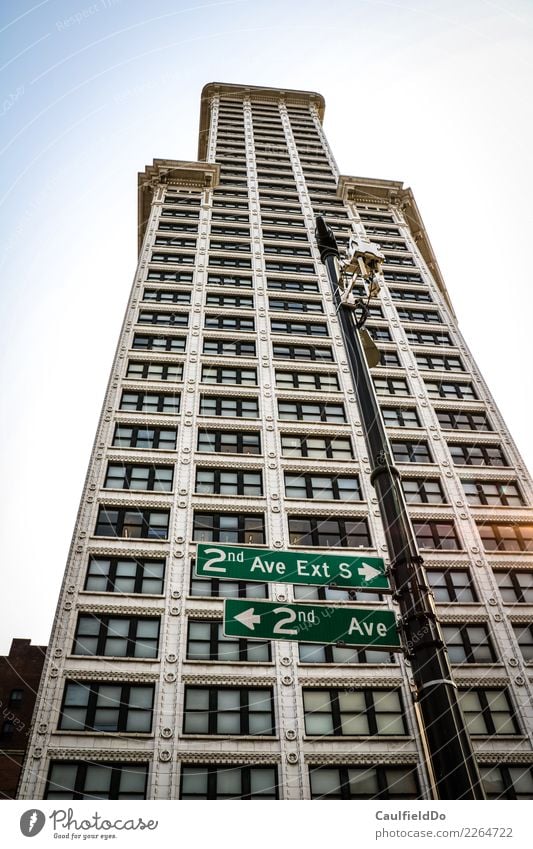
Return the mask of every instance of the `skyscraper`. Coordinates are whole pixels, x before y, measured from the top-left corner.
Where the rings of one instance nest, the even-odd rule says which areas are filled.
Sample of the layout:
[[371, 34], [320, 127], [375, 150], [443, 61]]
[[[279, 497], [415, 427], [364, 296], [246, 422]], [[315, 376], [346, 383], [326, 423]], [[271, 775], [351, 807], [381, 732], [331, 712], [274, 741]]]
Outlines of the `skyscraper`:
[[337, 589], [198, 578], [193, 570], [197, 543], [214, 541], [293, 551], [336, 550], [386, 557], [387, 552], [354, 391], [328, 281], [314, 241], [315, 214], [324, 214], [342, 247], [353, 232], [379, 243], [385, 256], [385, 282], [380, 297], [371, 301], [367, 326], [382, 355], [373, 378], [444, 631], [458, 689], [488, 795], [493, 798], [533, 797], [533, 541], [531, 480], [459, 330], [452, 305], [411, 190], [396, 181], [340, 176], [322, 127], [325, 100], [317, 93], [212, 83], [202, 93], [198, 162], [156, 159], [139, 177], [139, 260], [96, 437], [50, 643], [21, 789], [22, 798], [214, 799], [432, 798], [423, 745], [405, 656], [342, 646], [227, 638], [222, 635], [222, 599], [230, 597], [396, 609], [390, 596]]

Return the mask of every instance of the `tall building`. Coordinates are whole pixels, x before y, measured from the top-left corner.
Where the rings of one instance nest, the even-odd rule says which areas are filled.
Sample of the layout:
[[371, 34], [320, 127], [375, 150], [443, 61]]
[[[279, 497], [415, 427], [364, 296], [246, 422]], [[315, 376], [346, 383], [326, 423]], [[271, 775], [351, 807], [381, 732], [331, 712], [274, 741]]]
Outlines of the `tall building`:
[[15, 799], [24, 757], [28, 743], [33, 711], [46, 652], [46, 646], [32, 646], [30, 639], [13, 639], [8, 656], [0, 656], [0, 800]]
[[443, 626], [459, 692], [488, 795], [492, 798], [533, 798], [533, 569], [532, 484], [514, 443], [459, 330], [452, 305], [411, 190], [395, 181], [340, 176], [322, 127], [325, 100], [317, 93], [212, 83], [202, 92], [198, 162], [156, 159], [139, 177], [139, 260], [96, 437], [60, 597], [22, 785], [22, 798], [214, 799], [432, 798], [405, 656], [338, 646], [223, 638], [222, 598], [235, 597], [396, 609], [390, 595], [194, 577], [196, 542], [214, 541], [296, 551], [334, 548], [387, 558], [384, 532], [373, 487], [361, 421], [328, 281], [314, 241], [315, 214], [324, 213], [342, 247], [353, 232], [379, 243], [386, 257], [384, 288], [371, 304], [368, 328], [382, 354], [373, 378]]

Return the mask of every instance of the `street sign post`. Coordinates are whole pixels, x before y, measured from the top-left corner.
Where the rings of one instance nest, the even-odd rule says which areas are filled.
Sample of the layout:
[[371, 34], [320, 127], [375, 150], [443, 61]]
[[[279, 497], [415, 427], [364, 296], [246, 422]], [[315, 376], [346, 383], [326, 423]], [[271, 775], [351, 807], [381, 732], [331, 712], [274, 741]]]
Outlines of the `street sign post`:
[[224, 636], [244, 637], [256, 639], [292, 640], [309, 643], [340, 644], [390, 651], [401, 648], [393, 611], [376, 609], [363, 609], [304, 604], [288, 604], [240, 599], [225, 599], [223, 630]]
[[196, 569], [197, 576], [227, 578], [251, 581], [330, 586], [352, 588], [377, 592], [390, 592], [390, 585], [385, 573], [384, 559], [378, 557], [345, 555], [328, 553], [285, 551], [275, 551], [237, 546], [199, 543], [197, 548]]

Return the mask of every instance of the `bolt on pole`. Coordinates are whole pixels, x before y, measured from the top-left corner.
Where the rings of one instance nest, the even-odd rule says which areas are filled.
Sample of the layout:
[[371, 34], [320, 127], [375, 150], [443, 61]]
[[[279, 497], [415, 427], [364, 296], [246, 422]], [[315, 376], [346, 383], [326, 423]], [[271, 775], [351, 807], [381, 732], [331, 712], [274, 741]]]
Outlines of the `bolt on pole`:
[[401, 618], [399, 623], [404, 652], [410, 661], [432, 774], [438, 798], [448, 800], [485, 799], [472, 746], [460, 708], [458, 697], [434, 602], [409, 516], [398, 470], [394, 466], [389, 442], [352, 309], [346, 306], [341, 297], [338, 268], [339, 253], [335, 237], [322, 216], [316, 216], [316, 236], [322, 262], [326, 266], [347, 353], [372, 468], [371, 481], [376, 491], [391, 563], [390, 574], [395, 600], [399, 603]]

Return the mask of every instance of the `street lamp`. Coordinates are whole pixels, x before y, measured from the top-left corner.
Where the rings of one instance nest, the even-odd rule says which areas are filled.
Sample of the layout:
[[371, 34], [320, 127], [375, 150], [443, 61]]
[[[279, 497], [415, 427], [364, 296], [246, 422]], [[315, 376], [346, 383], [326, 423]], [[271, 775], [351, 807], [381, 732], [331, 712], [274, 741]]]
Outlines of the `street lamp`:
[[[338, 247], [333, 233], [321, 215], [316, 217], [316, 237], [321, 258], [327, 270], [350, 366], [372, 470], [371, 481], [376, 491], [391, 563], [390, 576], [395, 599], [399, 604], [401, 616], [399, 625], [405, 656], [410, 660], [417, 701], [437, 797], [443, 799], [485, 799], [471, 743], [460, 708], [457, 693], [434, 602], [409, 516], [398, 470], [395, 466], [369, 369], [377, 359], [363, 332], [369, 308], [363, 299], [354, 296], [353, 290], [359, 281], [364, 285], [368, 300], [379, 291], [382, 255], [376, 245], [351, 236], [346, 260], [341, 266]], [[369, 361], [365, 357], [365, 348], [370, 351]]]

